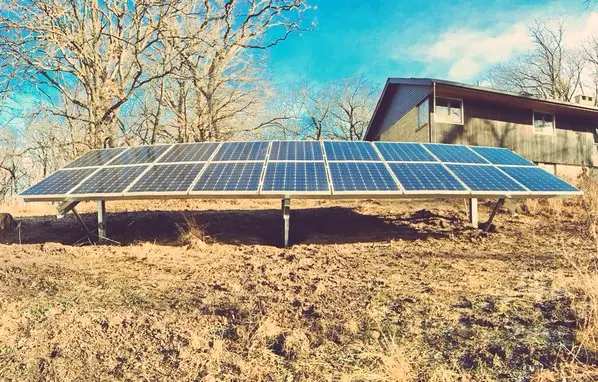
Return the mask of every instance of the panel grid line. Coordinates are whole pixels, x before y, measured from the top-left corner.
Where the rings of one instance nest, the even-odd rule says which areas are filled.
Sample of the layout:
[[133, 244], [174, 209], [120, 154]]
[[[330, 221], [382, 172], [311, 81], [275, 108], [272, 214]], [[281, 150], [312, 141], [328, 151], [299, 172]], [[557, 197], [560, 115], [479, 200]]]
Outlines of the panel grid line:
[[377, 146], [372, 142], [373, 149], [374, 149], [382, 161], [393, 179], [397, 185], [400, 192], [403, 193], [406, 189], [399, 180], [396, 175], [392, 170], [390, 167], [388, 162], [384, 160], [384, 159]]
[[155, 164], [174, 148], [174, 145], [172, 145], [167, 149], [162, 153], [162, 154], [157, 157], [153, 163], [148, 166], [148, 168], [143, 171], [128, 187], [123, 190], [123, 194], [127, 192], [147, 173], [153, 168]]
[[440, 164], [453, 176], [460, 182], [463, 187], [471, 193], [472, 189], [461, 179], [444, 163], [432, 152], [424, 145], [420, 144], [428, 153], [436, 159], [437, 159]]
[[201, 170], [200, 170], [188, 189], [187, 190], [187, 195], [191, 194], [190, 193], [194, 188], [196, 184], [199, 180], [203, 173], [206, 169], [212, 162], [213, 158], [216, 156], [219, 151], [221, 146], [223, 145], [220, 142], [214, 151], [208, 159]]
[[267, 149], [266, 153], [266, 157], [264, 161], [264, 165], [262, 169], [262, 172], [260, 176], [260, 179], [258, 187], [258, 194], [261, 193], [265, 176], [267, 168], [269, 161], [270, 154], [272, 149], [272, 143], [270, 142]]

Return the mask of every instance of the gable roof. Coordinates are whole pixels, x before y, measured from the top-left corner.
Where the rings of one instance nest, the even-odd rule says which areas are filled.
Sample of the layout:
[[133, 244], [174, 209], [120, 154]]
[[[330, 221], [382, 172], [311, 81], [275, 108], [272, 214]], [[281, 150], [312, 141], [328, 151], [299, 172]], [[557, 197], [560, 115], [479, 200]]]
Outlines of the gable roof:
[[390, 94], [394, 88], [406, 85], [410, 86], [429, 87], [431, 93], [433, 87], [448, 90], [457, 95], [466, 96], [482, 99], [492, 102], [512, 104], [517, 107], [536, 109], [541, 109], [547, 112], [572, 114], [582, 117], [598, 118], [598, 108], [575, 103], [541, 98], [529, 95], [485, 87], [438, 79], [430, 78], [389, 78], [386, 83], [366, 131], [363, 138], [365, 140], [372, 140], [381, 134], [380, 127], [377, 123], [384, 117], [380, 115], [386, 113], [385, 106], [390, 100]]

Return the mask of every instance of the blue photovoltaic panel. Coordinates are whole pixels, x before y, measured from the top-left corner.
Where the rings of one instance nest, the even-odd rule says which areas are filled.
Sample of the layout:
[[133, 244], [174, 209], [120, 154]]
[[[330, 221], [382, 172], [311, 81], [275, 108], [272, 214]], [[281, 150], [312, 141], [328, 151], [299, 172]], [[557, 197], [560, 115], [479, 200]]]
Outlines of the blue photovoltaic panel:
[[412, 191], [466, 191], [465, 187], [441, 164], [416, 163], [388, 163], [391, 169], [405, 190]]
[[110, 163], [110, 165], [118, 165], [139, 164], [143, 164], [152, 163], [171, 146], [169, 145], [158, 145], [156, 146], [147, 146], [133, 147], [125, 152], [120, 156]]
[[398, 191], [399, 189], [391, 175], [386, 167], [383, 163], [369, 162], [329, 162], [330, 174], [334, 190], [342, 192], [347, 191], [356, 191], [360, 192], [369, 191]]
[[527, 191], [499, 170], [493, 166], [475, 165], [468, 165], [450, 164], [446, 166], [469, 187], [473, 191]]
[[207, 161], [220, 143], [212, 142], [207, 143], [181, 144], [175, 145], [165, 156], [160, 159], [159, 163], [186, 162], [196, 162]]
[[370, 142], [349, 142], [327, 141], [324, 143], [327, 159], [330, 161], [342, 160], [355, 161], [377, 161], [381, 160]]
[[537, 191], [576, 192], [580, 191], [566, 182], [538, 167], [501, 167], [502, 170], [532, 191]]
[[20, 195], [56, 195], [65, 194], [79, 184], [85, 178], [93, 173], [98, 168], [84, 168], [86, 169], [64, 170], [58, 171], [34, 185], [22, 193]]
[[494, 164], [505, 165], [513, 165], [534, 166], [533, 163], [516, 154], [508, 149], [503, 148], [477, 147], [473, 146], [470, 148], [481, 155], [490, 162]]
[[258, 161], [265, 160], [267, 152], [268, 144], [267, 142], [223, 142], [213, 160], [214, 161], [251, 161], [249, 160]]
[[302, 192], [313, 191], [313, 192], [329, 190], [327, 177], [324, 162], [268, 162], [262, 187], [262, 191], [293, 191]]
[[222, 192], [237, 192], [258, 191], [263, 166], [263, 162], [223, 162], [219, 163], [210, 163], [201, 175], [192, 191], [209, 192], [207, 191]]
[[306, 141], [302, 142], [286, 141], [274, 141], [272, 145], [269, 158], [271, 160], [323, 160], [321, 145], [319, 141]]
[[382, 156], [387, 161], [411, 161], [415, 162], [428, 161], [436, 162], [438, 161], [418, 143], [402, 143], [380, 142], [376, 142], [375, 144]]
[[424, 146], [434, 154], [441, 162], [464, 163], [489, 163], [465, 146], [459, 145], [433, 144], [424, 144]]
[[113, 167], [102, 168], [73, 191], [72, 194], [115, 194], [122, 193], [148, 166], [139, 166]]
[[186, 192], [189, 188], [205, 164], [201, 163], [191, 163], [187, 164], [156, 165], [151, 168], [130, 188], [128, 192], [154, 192], [158, 193], [167, 192]]
[[88, 167], [92, 167], [101, 166], [107, 163], [114, 158], [123, 152], [127, 148], [115, 148], [111, 149], [99, 150], [94, 150], [87, 153], [69, 164], [65, 166], [65, 168]]

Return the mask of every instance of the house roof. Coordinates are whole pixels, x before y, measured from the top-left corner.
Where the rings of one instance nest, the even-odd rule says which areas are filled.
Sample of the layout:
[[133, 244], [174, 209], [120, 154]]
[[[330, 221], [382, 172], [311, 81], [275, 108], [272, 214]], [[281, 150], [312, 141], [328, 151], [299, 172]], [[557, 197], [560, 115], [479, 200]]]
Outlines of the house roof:
[[598, 118], [598, 108], [575, 103], [541, 98], [529, 95], [485, 87], [438, 79], [430, 78], [389, 78], [385, 86], [369, 124], [363, 139], [367, 139], [370, 131], [381, 106], [386, 100], [389, 88], [402, 85], [421, 86], [431, 87], [435, 85], [437, 90], [457, 96], [469, 97], [487, 101], [510, 105], [521, 108], [539, 109], [546, 112], [557, 113], [564, 113], [583, 117]]

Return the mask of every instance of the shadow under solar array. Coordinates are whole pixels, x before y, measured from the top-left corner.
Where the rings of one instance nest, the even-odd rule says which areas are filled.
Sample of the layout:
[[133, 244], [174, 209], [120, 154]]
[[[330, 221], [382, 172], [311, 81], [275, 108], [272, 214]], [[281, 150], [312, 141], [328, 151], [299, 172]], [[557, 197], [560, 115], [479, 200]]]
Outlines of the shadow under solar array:
[[147, 197], [201, 195], [214, 197], [238, 194], [270, 197], [312, 195], [369, 196], [400, 195], [435, 197], [455, 195], [512, 196], [536, 195], [540, 196], [580, 194], [579, 190], [509, 150], [503, 148], [473, 147], [458, 145], [378, 142], [318, 141], [276, 141], [272, 142], [236, 142], [183, 144], [96, 150], [86, 154], [22, 193], [25, 200], [66, 200], [70, 198], [78, 200], [143, 196]]

